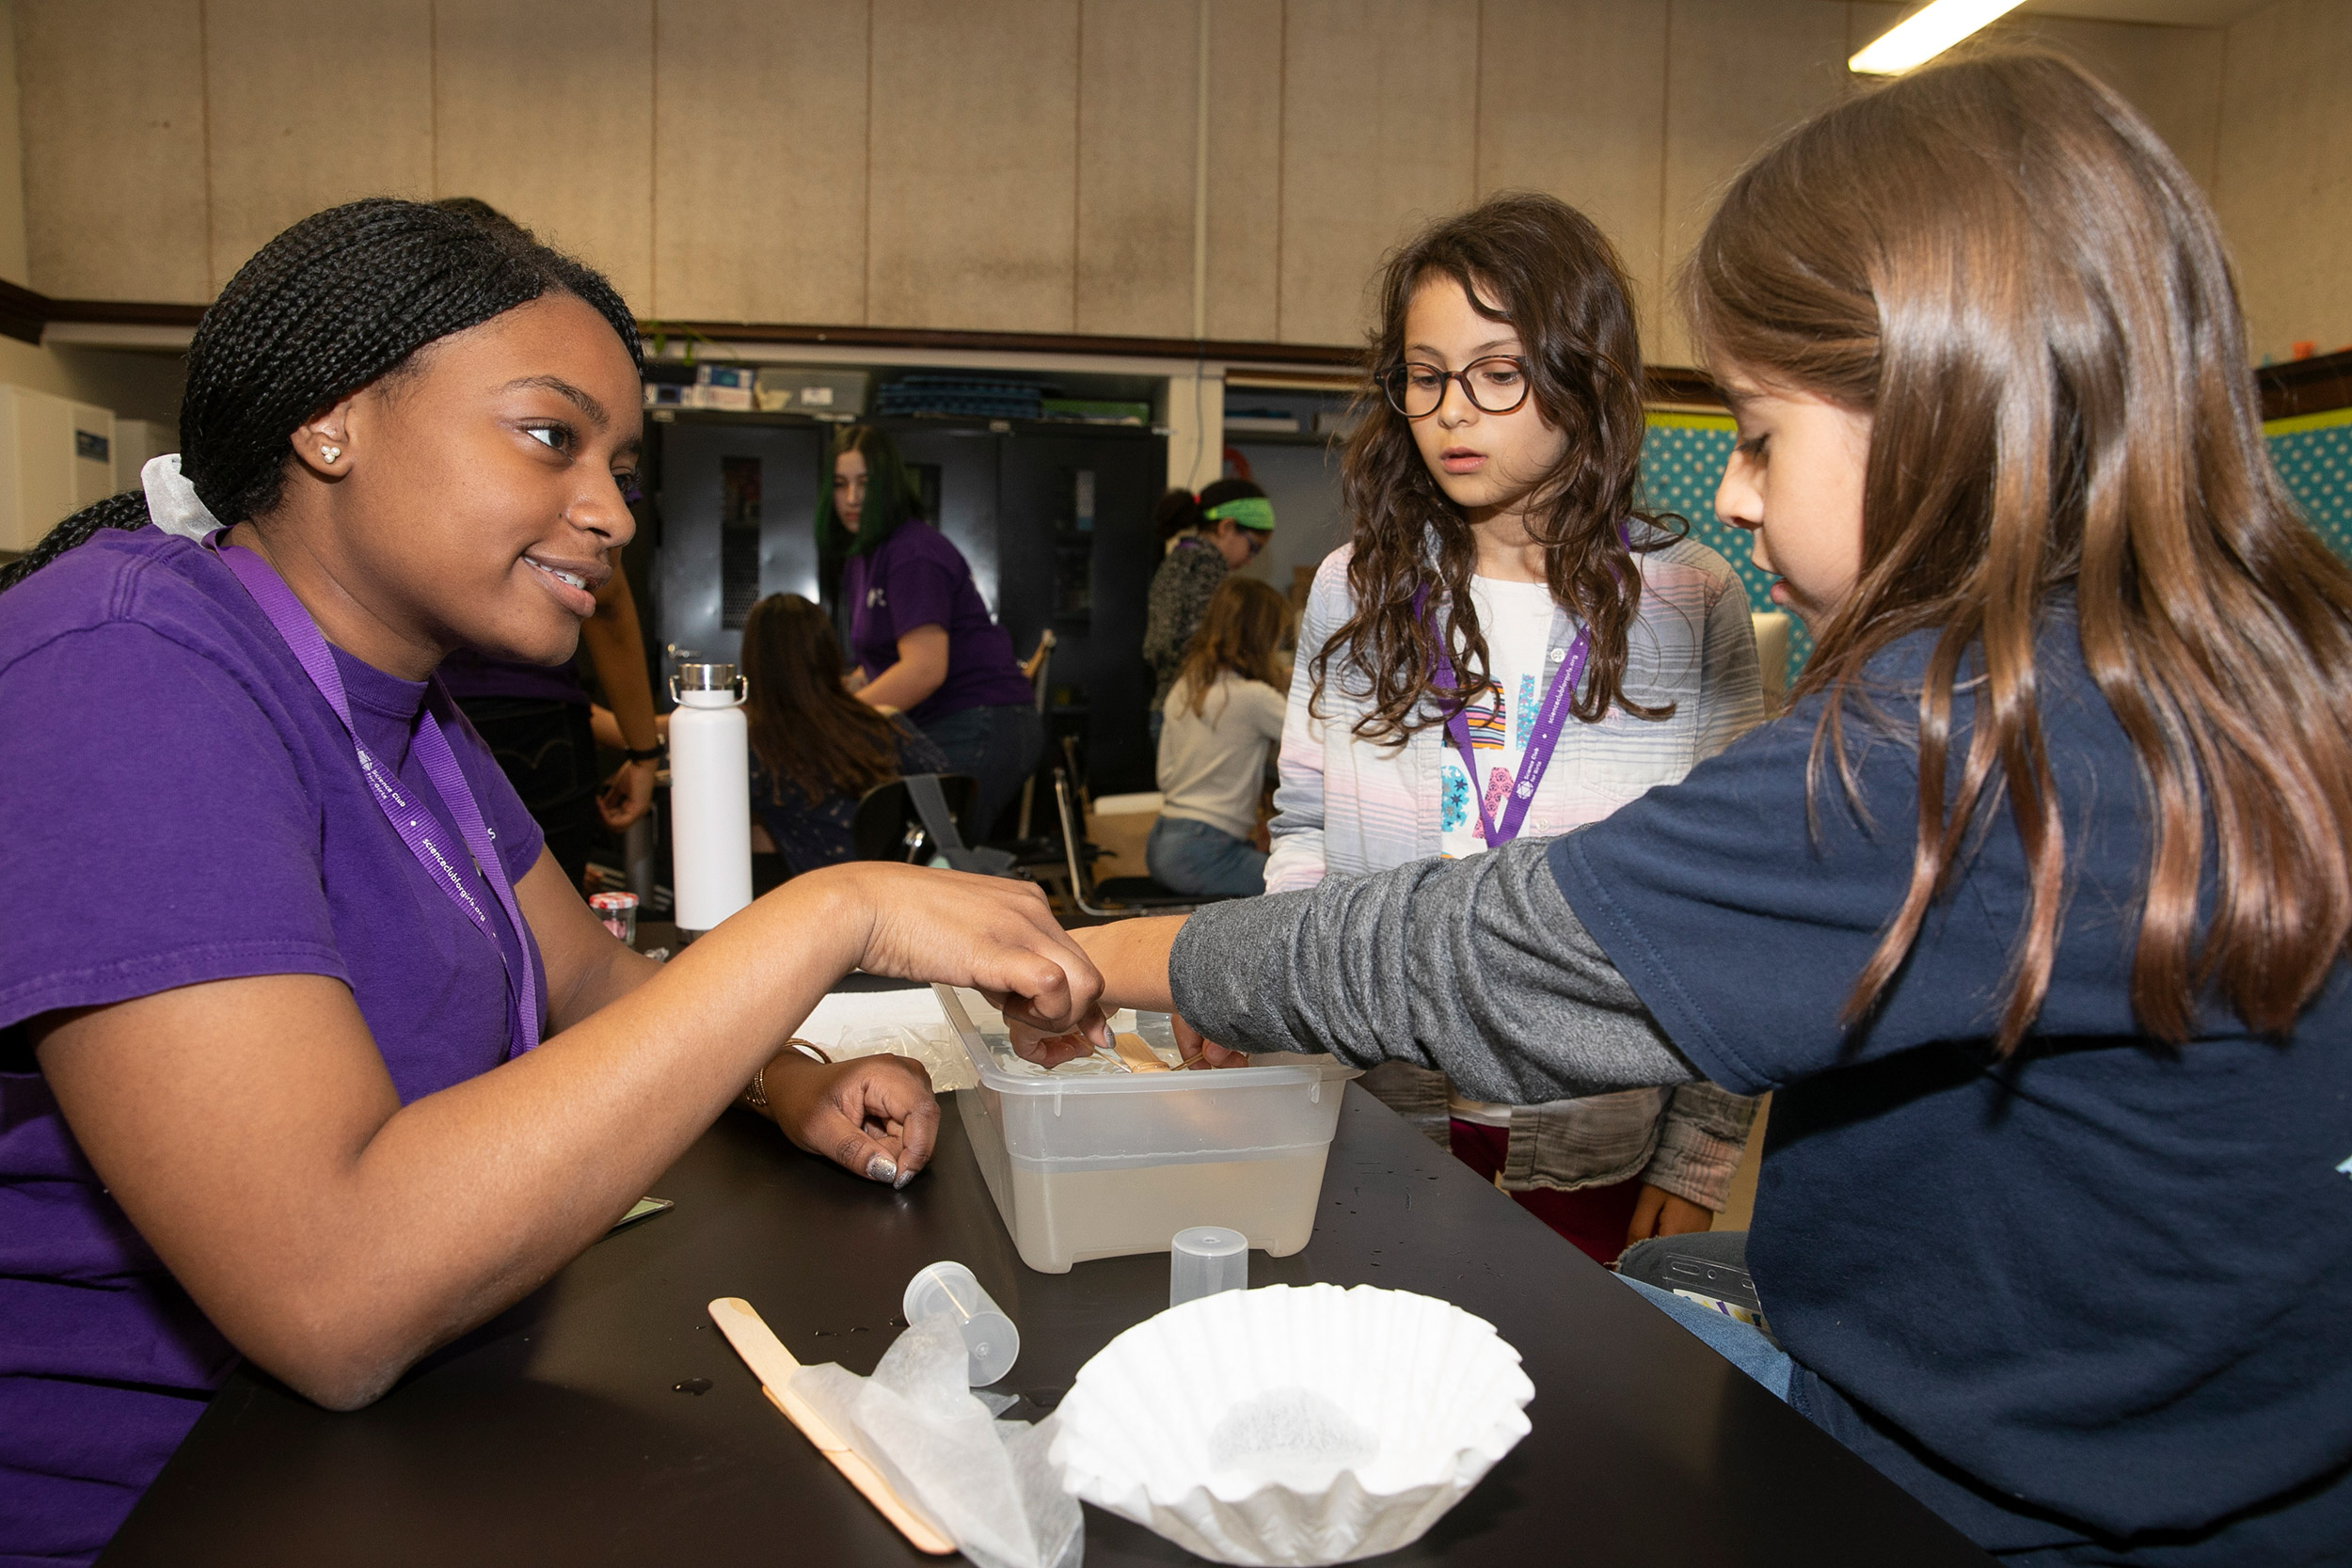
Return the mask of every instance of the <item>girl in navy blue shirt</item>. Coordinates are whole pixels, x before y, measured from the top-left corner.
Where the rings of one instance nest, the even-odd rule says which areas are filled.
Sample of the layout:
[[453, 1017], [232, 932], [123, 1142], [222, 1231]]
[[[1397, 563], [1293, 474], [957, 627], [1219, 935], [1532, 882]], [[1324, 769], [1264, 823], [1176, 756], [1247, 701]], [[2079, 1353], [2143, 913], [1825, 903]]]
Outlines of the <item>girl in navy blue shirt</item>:
[[1704, 1077], [1740, 1092], [1776, 1091], [1747, 1259], [1778, 1345], [1727, 1324], [1726, 1354], [1982, 1544], [2016, 1563], [2343, 1563], [2352, 1540], [2352, 575], [2296, 515], [2270, 467], [2219, 230], [2199, 190], [2142, 119], [2074, 66], [2017, 55], [1931, 68], [1827, 113], [1767, 151], [1734, 183], [1686, 272], [1686, 306], [1740, 429], [1716, 502], [1818, 640], [1791, 713], [1602, 821], [1565, 837], [1079, 935], [1120, 1004], [1172, 1006], [1222, 1048], [1327, 1050], [1359, 1065], [1391, 1056], [1441, 1069], [1477, 1098], [1516, 1103]]

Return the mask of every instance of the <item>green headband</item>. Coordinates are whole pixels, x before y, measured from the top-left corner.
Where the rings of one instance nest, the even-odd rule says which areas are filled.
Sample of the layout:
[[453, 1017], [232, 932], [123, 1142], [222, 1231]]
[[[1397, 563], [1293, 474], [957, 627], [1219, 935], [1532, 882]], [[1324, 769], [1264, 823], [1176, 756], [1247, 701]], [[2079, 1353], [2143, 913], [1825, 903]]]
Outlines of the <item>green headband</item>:
[[1239, 527], [1258, 531], [1270, 532], [1277, 527], [1271, 501], [1263, 497], [1243, 497], [1222, 502], [1203, 511], [1203, 518], [1211, 523], [1230, 519]]

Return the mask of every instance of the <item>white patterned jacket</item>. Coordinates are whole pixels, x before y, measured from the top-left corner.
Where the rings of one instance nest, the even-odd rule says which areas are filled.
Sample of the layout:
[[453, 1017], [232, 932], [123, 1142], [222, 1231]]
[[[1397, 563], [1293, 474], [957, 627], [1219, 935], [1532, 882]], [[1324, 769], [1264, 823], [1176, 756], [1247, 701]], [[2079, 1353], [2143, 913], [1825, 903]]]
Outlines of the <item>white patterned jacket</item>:
[[[1665, 721], [1640, 720], [1614, 707], [1594, 725], [1570, 721], [1529, 810], [1521, 837], [1551, 837], [1602, 817], [1658, 784], [1675, 783], [1764, 718], [1755, 638], [1744, 591], [1730, 564], [1706, 546], [1686, 539], [1641, 556], [1641, 613], [1629, 635], [1624, 692], [1645, 705], [1676, 705]], [[1303, 615], [1282, 741], [1265, 883], [1268, 894], [1311, 887], [1329, 875], [1363, 875], [1438, 853], [1444, 731], [1434, 725], [1418, 730], [1402, 748], [1356, 739], [1351, 727], [1369, 705], [1335, 655], [1317, 716], [1309, 714], [1315, 657], [1353, 610], [1346, 575], [1352, 547], [1343, 546], [1321, 563]], [[1676, 1089], [1640, 1089], [1514, 1109], [1502, 1184], [1508, 1190], [1579, 1188], [1640, 1179], [1719, 1212], [1753, 1122], [1756, 1101], [1697, 1083]], [[1398, 1063], [1382, 1069], [1381, 1095], [1442, 1144], [1446, 1101], [1442, 1076]], [[1581, 622], [1556, 610], [1550, 636], [1552, 657], [1562, 657]]]

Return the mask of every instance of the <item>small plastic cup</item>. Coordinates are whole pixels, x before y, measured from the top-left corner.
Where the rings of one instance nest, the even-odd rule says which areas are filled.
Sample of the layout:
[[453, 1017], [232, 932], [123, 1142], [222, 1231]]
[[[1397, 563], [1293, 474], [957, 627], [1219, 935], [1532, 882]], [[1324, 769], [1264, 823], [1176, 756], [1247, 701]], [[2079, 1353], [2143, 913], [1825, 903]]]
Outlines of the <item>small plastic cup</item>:
[[1219, 1227], [1199, 1227], [1178, 1231], [1172, 1239], [1169, 1301], [1171, 1307], [1221, 1291], [1248, 1290], [1248, 1240], [1241, 1232]]
[[633, 945], [636, 923], [640, 902], [635, 893], [615, 891], [596, 893], [588, 900], [589, 906], [608, 930], [626, 944]]
[[942, 1314], [953, 1318], [963, 1338], [968, 1357], [968, 1383], [975, 1387], [993, 1384], [1008, 1373], [1018, 1358], [1019, 1332], [964, 1264], [946, 1259], [919, 1270], [908, 1283], [901, 1304], [910, 1325]]

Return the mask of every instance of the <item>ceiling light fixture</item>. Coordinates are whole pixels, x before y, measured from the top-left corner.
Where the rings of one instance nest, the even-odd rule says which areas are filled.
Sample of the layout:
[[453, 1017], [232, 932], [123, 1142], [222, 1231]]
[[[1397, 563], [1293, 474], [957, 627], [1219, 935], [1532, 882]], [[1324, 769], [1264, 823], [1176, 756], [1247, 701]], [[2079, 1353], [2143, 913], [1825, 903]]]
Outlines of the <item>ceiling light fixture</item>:
[[1850, 57], [1849, 70], [1856, 74], [1898, 75], [1937, 55], [2014, 8], [2022, 0], [1934, 0]]

